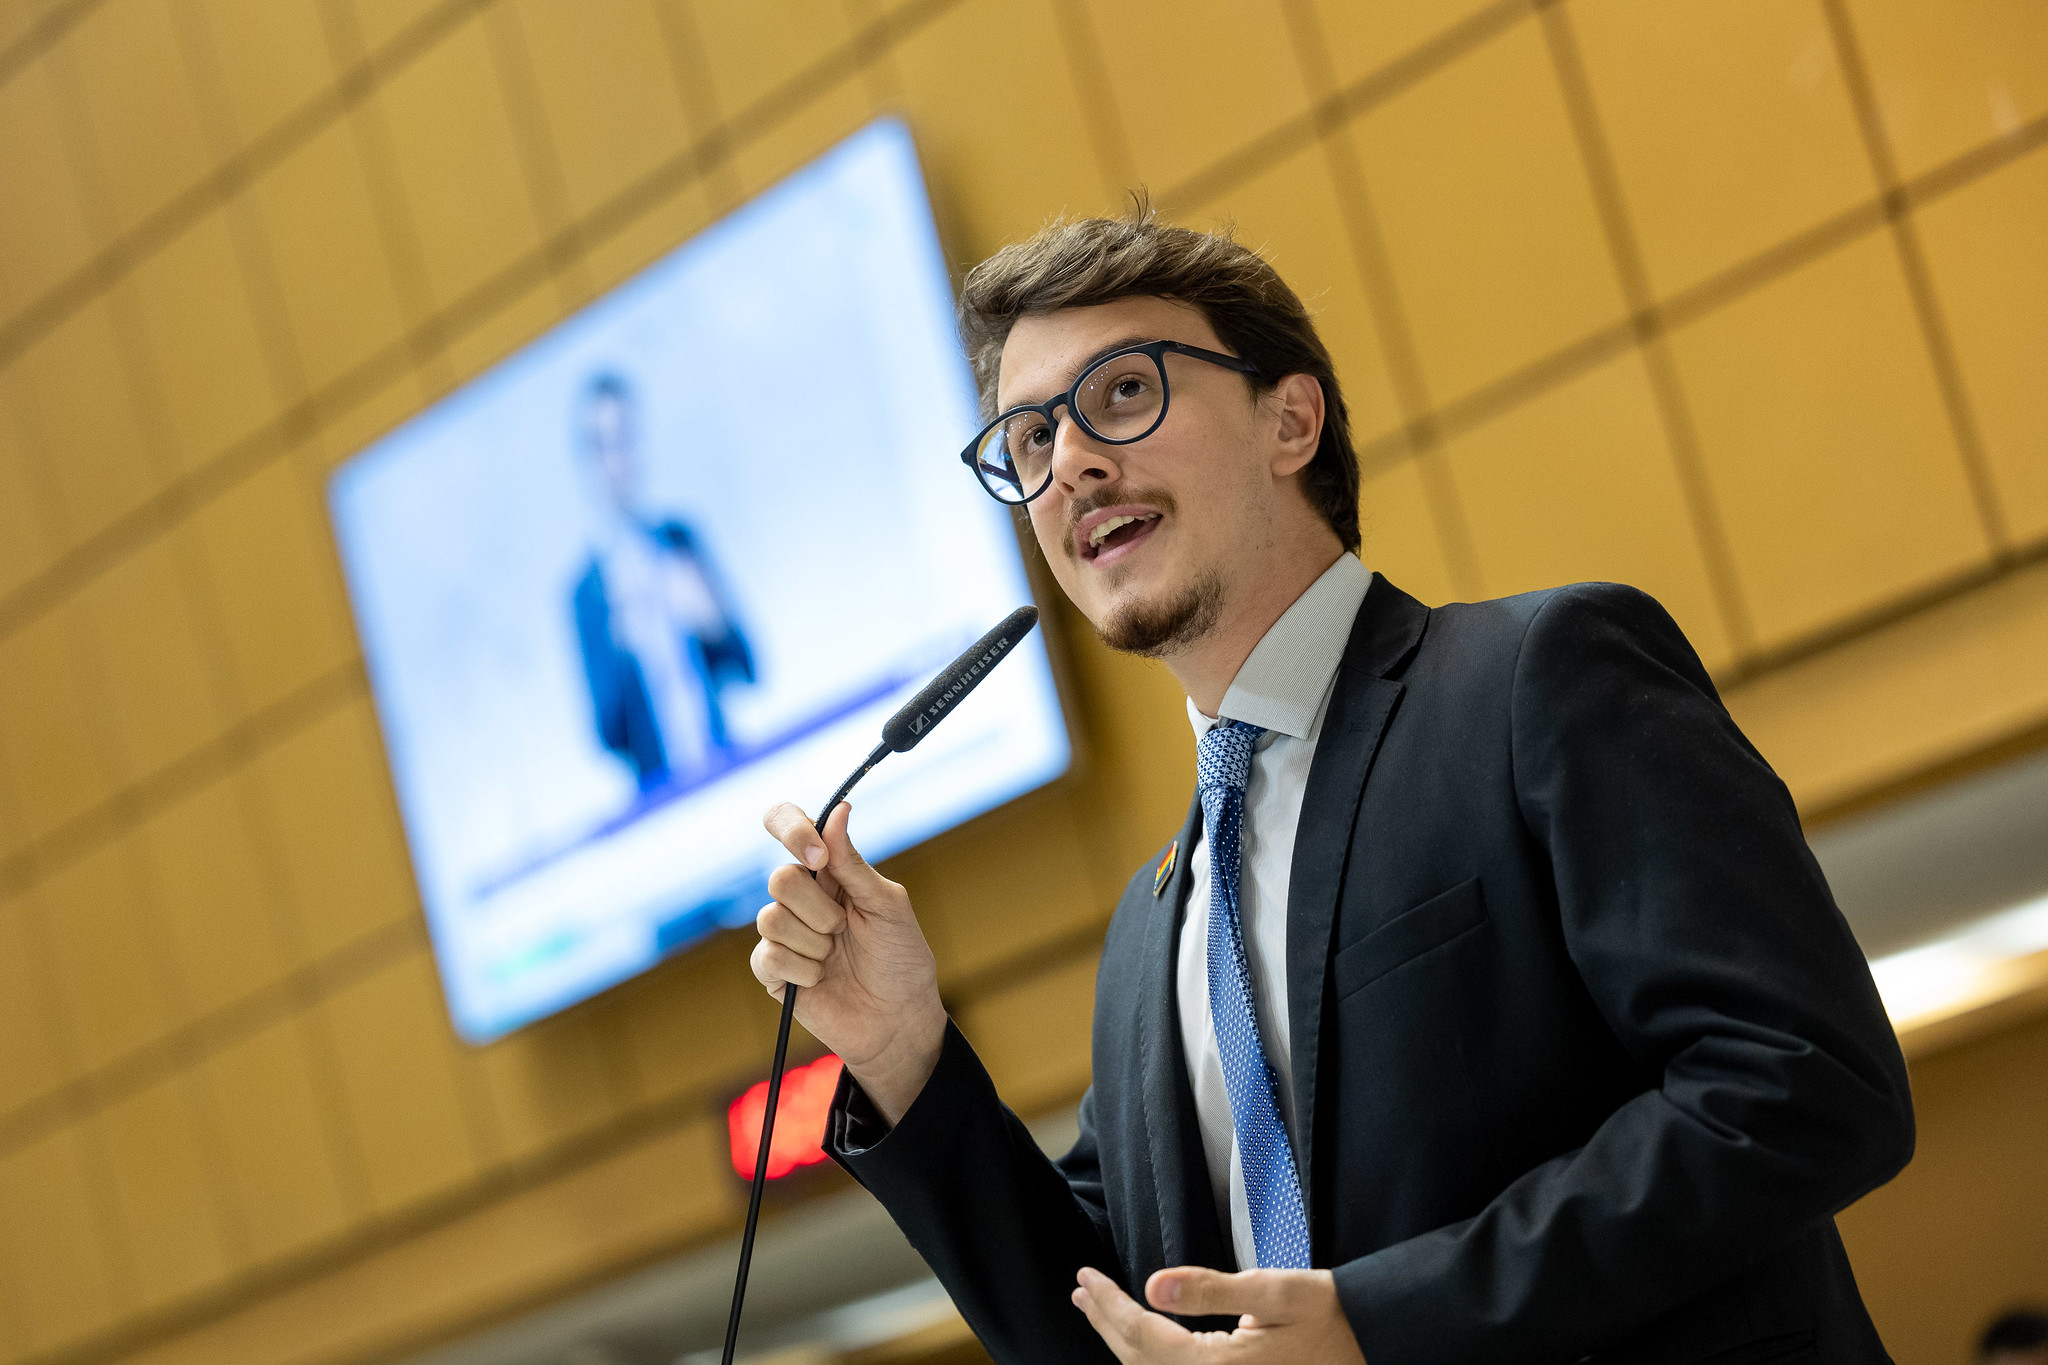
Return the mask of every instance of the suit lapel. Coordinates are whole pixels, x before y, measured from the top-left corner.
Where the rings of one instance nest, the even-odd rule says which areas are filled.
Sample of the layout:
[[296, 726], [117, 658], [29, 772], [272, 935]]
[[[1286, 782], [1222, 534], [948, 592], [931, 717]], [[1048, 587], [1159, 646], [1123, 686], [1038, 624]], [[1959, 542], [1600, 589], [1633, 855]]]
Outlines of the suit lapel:
[[1160, 894], [1154, 897], [1146, 927], [1143, 979], [1138, 983], [1143, 1107], [1153, 1171], [1153, 1185], [1160, 1201], [1160, 1224], [1167, 1266], [1186, 1264], [1220, 1267], [1229, 1264], [1227, 1247], [1216, 1212], [1181, 1041], [1176, 984], [1180, 929], [1191, 882], [1192, 849], [1201, 825], [1199, 800], [1192, 802], [1177, 841], [1176, 864]]
[[1316, 1170], [1313, 1161], [1320, 1035], [1332, 933], [1365, 784], [1404, 686], [1388, 676], [1400, 670], [1419, 644], [1429, 610], [1381, 577], [1370, 588], [1353, 625], [1308, 775], [1291, 861], [1287, 930], [1287, 967], [1291, 1063], [1296, 1112], [1292, 1144], [1314, 1227]]

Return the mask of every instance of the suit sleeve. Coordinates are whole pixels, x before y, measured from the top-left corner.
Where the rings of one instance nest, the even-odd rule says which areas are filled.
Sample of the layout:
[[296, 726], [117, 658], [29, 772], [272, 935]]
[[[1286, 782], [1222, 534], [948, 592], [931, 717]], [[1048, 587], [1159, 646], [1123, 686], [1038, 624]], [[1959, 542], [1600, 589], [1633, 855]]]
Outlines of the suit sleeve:
[[1512, 709], [1514, 782], [1526, 829], [1550, 859], [1566, 948], [1597, 1008], [1651, 1085], [1611, 1114], [1582, 1147], [1525, 1172], [1477, 1215], [1334, 1268], [1344, 1309], [1371, 1364], [1572, 1361], [1709, 1289], [1894, 1175], [1911, 1156], [1914, 1128], [1904, 1062], [1864, 960], [1807, 847], [1788, 791], [1736, 728], [1679, 629], [1650, 597], [1615, 585], [1586, 585], [1554, 595], [1531, 620], [1515, 668]]
[[881, 1202], [948, 1291], [970, 1327], [996, 1360], [1008, 1365], [1047, 1361], [1114, 1362], [1114, 1358], [1069, 1298], [1084, 1264], [1125, 1281], [1109, 1230], [1096, 1147], [1092, 1090], [1080, 1105], [1081, 1133], [1073, 1149], [1057, 1163], [1048, 1160], [1020, 1120], [999, 1101], [991, 1078], [961, 1033], [949, 1022], [935, 1072], [897, 1125], [889, 1129], [849, 1074], [843, 1075], [828, 1122], [826, 1150]]

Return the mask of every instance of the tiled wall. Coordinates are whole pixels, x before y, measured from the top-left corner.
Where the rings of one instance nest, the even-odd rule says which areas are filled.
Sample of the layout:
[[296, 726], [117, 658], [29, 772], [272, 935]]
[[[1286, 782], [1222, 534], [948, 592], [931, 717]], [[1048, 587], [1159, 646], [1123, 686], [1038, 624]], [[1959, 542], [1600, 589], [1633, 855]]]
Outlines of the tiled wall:
[[[2048, 721], [2037, 669], [1993, 670], [1966, 702], [1911, 681], [1887, 630], [1936, 628], [1980, 602], [2019, 603], [1968, 638], [2010, 658], [2048, 637], [2048, 11], [2035, 0], [646, 0], [0, 0], [0, 1361], [362, 1359], [731, 1226], [735, 1187], [720, 1165], [719, 1104], [761, 1064], [774, 1021], [733, 939], [481, 1052], [454, 1043], [441, 1009], [320, 498], [335, 463], [880, 112], [902, 112], [918, 136], [950, 255], [963, 265], [1057, 211], [1110, 211], [1133, 184], [1182, 222], [1234, 221], [1314, 303], [1345, 379], [1365, 462], [1366, 560], [1432, 602], [1603, 576], [1658, 593], [1789, 763], [1909, 734], [1897, 771]], [[1043, 1033], [1087, 1000], [1091, 942], [1126, 873], [1175, 824], [1188, 790], [1188, 739], [1168, 677], [1098, 649], [1065, 620], [1087, 763], [1077, 778], [899, 861], [941, 954], [950, 998], [1022, 1108], [1069, 1101], [1086, 1078], [1085, 1028]], [[1898, 686], [1858, 721], [1787, 682], [1860, 649]], [[645, 1205], [591, 1192], [637, 1160], [658, 1175]], [[1802, 787], [1850, 798], [1877, 779], [1850, 764]], [[349, 1312], [348, 1286], [373, 1283], [404, 1313]]]

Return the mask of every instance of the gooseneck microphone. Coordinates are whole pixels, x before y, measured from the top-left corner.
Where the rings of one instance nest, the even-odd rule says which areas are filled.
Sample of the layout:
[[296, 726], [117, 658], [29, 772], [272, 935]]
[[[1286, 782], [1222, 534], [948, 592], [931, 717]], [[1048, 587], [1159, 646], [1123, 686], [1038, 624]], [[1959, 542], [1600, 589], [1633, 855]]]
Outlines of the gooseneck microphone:
[[[884, 724], [881, 742], [824, 804], [813, 828], [821, 835], [828, 817], [858, 781], [891, 752], [907, 752], [922, 740], [1031, 631], [1040, 616], [1036, 606], [1019, 607], [958, 657]], [[772, 1137], [798, 988], [791, 982], [786, 985], [728, 1325], [723, 1352], [723, 1365], [733, 1365], [746, 1287], [766, 1180]]]

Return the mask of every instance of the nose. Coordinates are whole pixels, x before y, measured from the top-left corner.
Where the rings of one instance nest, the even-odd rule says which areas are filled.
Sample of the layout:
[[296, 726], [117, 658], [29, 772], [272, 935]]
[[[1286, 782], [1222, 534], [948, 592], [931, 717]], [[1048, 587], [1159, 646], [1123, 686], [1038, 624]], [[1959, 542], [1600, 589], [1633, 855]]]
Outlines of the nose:
[[1090, 483], [1113, 481], [1121, 476], [1120, 466], [1108, 452], [1111, 448], [1103, 446], [1088, 434], [1069, 412], [1065, 412], [1056, 427], [1052, 473], [1054, 481], [1066, 496], [1073, 497]]

